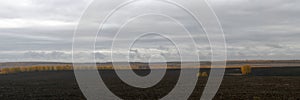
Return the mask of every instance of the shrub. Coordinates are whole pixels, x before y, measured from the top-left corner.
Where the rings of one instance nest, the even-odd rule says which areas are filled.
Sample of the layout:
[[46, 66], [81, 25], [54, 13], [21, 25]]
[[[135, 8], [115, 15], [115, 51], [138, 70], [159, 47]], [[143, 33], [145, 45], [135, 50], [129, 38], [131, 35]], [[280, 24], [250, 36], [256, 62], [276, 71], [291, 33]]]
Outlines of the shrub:
[[208, 76], [207, 72], [204, 72], [200, 75], [203, 77], [207, 77]]
[[243, 75], [251, 74], [251, 66], [249, 65], [245, 65], [241, 67], [241, 71]]
[[207, 72], [200, 72], [196, 74], [198, 75], [196, 76], [201, 77], [207, 77], [208, 76]]

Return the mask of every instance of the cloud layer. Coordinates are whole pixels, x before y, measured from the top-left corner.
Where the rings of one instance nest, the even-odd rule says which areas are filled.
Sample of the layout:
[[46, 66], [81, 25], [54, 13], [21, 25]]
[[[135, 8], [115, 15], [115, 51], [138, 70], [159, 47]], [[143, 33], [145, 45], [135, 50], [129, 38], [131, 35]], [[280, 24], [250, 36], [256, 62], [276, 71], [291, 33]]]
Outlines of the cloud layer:
[[[0, 62], [13, 61], [56, 61], [71, 62], [72, 41], [74, 30], [81, 15], [91, 0], [53, 0], [49, 1], [27, 0], [11, 0], [7, 1], [3, 0], [0, 3]], [[209, 2], [219, 18], [225, 33], [228, 48], [228, 59], [234, 60], [257, 59], [300, 59], [299, 45], [300, 29], [300, 13], [300, 1], [294, 0], [270, 0], [266, 1], [256, 0], [210, 0]], [[79, 55], [96, 55], [97, 61], [110, 61], [110, 54], [112, 53], [118, 56], [119, 60], [127, 61], [128, 58], [138, 61], [144, 61], [152, 57], [164, 57], [170, 60], [178, 60], [179, 56], [175, 46], [167, 40], [158, 36], [148, 36], [140, 40], [130, 49], [125, 46], [131, 40], [138, 35], [138, 32], [153, 30], [164, 32], [171, 30], [170, 37], [175, 41], [179, 41], [178, 45], [182, 50], [183, 54], [190, 55], [195, 55], [191, 52], [193, 45], [189, 40], [192, 38], [189, 36], [171, 21], [162, 17], [152, 16], [142, 17], [133, 21], [122, 30], [121, 34], [115, 41], [117, 44], [115, 50], [111, 51], [110, 48], [115, 34], [116, 26], [119, 20], [113, 20], [109, 23], [105, 25], [104, 33], [98, 39], [96, 43], [96, 52], [75, 52]], [[158, 5], [154, 5], [155, 9], [168, 10], [168, 14], [188, 25], [189, 29], [196, 30], [191, 35], [196, 43], [197, 52], [200, 56], [201, 60], [209, 60], [210, 56], [210, 46], [205, 34], [201, 28], [195, 27], [195, 23], [189, 16], [175, 8]], [[118, 11], [119, 14], [128, 15], [134, 12], [143, 12], [143, 9], [135, 9], [129, 8]], [[82, 43], [86, 42], [93, 41], [95, 37], [82, 36], [78, 36]], [[97, 14], [102, 14], [109, 11], [93, 11]], [[97, 23], [97, 19], [91, 19], [91, 23]], [[89, 33], [91, 30], [87, 27], [84, 32]], [[125, 16], [112, 16], [118, 19]], [[84, 50], [85, 45], [81, 46]]]

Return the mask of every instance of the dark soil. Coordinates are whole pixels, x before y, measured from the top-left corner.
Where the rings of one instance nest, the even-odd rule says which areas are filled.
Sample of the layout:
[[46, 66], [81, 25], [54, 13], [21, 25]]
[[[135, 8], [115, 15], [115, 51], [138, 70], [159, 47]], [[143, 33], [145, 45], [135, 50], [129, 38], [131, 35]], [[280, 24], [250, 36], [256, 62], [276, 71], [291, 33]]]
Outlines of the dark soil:
[[[0, 75], [0, 100], [31, 100], [35, 99], [42, 100], [40, 99], [61, 100], [78, 100], [85, 99], [84, 95], [81, 92], [76, 82], [73, 71], [60, 71], [56, 72], [39, 72], [21, 73], [5, 75]], [[225, 76], [220, 88], [217, 94], [214, 99], [219, 100], [219, 99], [232, 100], [242, 99], [243, 100], [251, 100], [255, 99], [260, 100], [300, 100], [300, 76], [294, 75], [288, 75], [286, 74], [281, 76], [279, 75], [262, 75], [240, 76]], [[173, 87], [176, 82], [178, 70], [171, 70], [159, 84], [151, 88], [147, 89], [139, 89], [130, 87], [122, 82], [122, 81], [116, 78], [116, 76], [112, 75], [113, 71], [108, 70], [106, 71], [101, 71], [102, 76], [105, 82], [110, 89], [117, 95], [121, 98], [126, 99], [158, 99], [166, 95]], [[190, 97], [190, 99], [194, 100], [199, 100], [204, 87], [206, 83], [207, 78], [203, 77], [198, 79], [198, 83], [193, 93]]]

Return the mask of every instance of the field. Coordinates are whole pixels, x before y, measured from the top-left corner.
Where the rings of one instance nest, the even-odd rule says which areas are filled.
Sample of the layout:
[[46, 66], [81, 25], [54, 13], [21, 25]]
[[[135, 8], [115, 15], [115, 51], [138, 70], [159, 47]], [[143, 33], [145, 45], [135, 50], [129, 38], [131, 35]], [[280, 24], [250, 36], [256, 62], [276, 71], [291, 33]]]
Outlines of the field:
[[[219, 100], [225, 99], [226, 100], [231, 99], [235, 100], [237, 99], [254, 100], [252, 99], [261, 100], [300, 100], [300, 67], [287, 67], [283, 68], [281, 67], [279, 68], [257, 68], [253, 69], [252, 74], [244, 76], [238, 75], [231, 75], [231, 73], [238, 72], [238, 69], [230, 68], [232, 69], [226, 69], [226, 75], [217, 94], [214, 99]], [[28, 99], [45, 99], [84, 100], [85, 98], [79, 89], [76, 82], [73, 71], [45, 71], [41, 72], [31, 72], [8, 74], [4, 75], [0, 75], [0, 96], [1, 100]], [[103, 78], [107, 85], [115, 94], [124, 99], [157, 99], [162, 97], [168, 93], [173, 87], [176, 82], [177, 75], [179, 70], [168, 70], [168, 74], [164, 78], [159, 84], [155, 86], [145, 90], [129, 87], [116, 77], [113, 70], [101, 70], [100, 72]], [[200, 98], [203, 89], [206, 83], [207, 77], [199, 77], [197, 85], [193, 93], [190, 97], [191, 100], [196, 100]], [[148, 72], [145, 70], [137, 70], [136, 72], [141, 75]], [[209, 69], [204, 69], [201, 71], [209, 71]]]

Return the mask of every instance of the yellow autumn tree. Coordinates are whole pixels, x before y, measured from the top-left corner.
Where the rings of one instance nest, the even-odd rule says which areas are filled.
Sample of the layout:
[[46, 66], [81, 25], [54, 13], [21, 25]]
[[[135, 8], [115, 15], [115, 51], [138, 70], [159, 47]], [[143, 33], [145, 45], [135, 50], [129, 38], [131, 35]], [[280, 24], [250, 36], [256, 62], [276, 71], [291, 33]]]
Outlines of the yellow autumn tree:
[[249, 65], [245, 65], [241, 67], [241, 71], [243, 75], [246, 75], [251, 74], [251, 66]]

